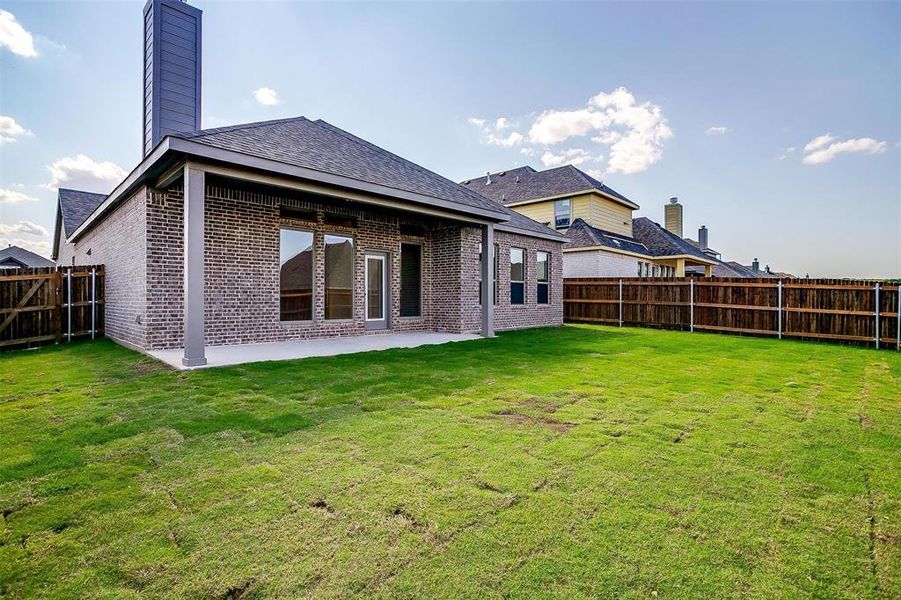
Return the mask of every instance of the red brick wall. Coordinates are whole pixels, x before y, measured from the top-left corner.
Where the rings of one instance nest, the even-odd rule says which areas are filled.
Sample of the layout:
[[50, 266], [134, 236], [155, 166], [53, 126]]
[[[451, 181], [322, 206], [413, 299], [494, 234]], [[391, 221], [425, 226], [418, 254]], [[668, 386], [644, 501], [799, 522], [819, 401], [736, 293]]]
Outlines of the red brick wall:
[[[419, 219], [395, 212], [334, 202], [326, 204], [307, 196], [276, 196], [208, 185], [205, 210], [206, 342], [211, 345], [263, 342], [364, 334], [364, 264], [366, 251], [388, 251], [390, 263], [390, 331], [419, 331], [478, 332], [482, 324], [478, 294], [480, 229], [434, 219]], [[60, 261], [72, 261], [67, 253], [74, 251], [77, 261], [107, 264], [107, 334], [115, 340], [144, 349], [177, 348], [183, 344], [183, 201], [180, 189], [162, 191], [142, 189], [79, 241], [73, 250], [62, 248]], [[500, 251], [500, 300], [495, 309], [496, 329], [562, 324], [562, 244], [499, 231], [494, 235]], [[314, 232], [314, 297], [312, 322], [281, 322], [279, 316], [279, 225], [289, 225]], [[324, 235], [332, 233], [354, 237], [354, 318], [342, 322], [324, 319]], [[400, 317], [400, 242], [412, 241], [422, 245], [422, 317]], [[512, 307], [509, 302], [509, 246], [518, 246], [527, 249], [526, 305]], [[536, 305], [535, 250], [552, 252], [551, 304]], [[281, 217], [280, 205], [313, 212], [314, 221]], [[356, 227], [349, 229], [325, 223], [326, 214], [356, 217]], [[423, 236], [402, 236], [401, 225], [408, 223], [420, 226]], [[84, 256], [88, 248], [93, 248], [92, 257]]]
[[[206, 343], [216, 345], [316, 338], [365, 334], [364, 295], [364, 264], [366, 251], [388, 251], [391, 265], [389, 317], [391, 331], [425, 331], [434, 329], [432, 260], [431, 255], [433, 228], [426, 228], [426, 236], [402, 236], [399, 225], [410, 220], [385, 213], [245, 193], [222, 188], [208, 187], [205, 207], [206, 271], [205, 293]], [[153, 282], [147, 305], [152, 326], [148, 332], [148, 348], [153, 349], [180, 347], [182, 343], [182, 239], [170, 232], [182, 232], [182, 197], [179, 191], [155, 194], [152, 208], [148, 209], [148, 280]], [[279, 229], [282, 224], [314, 232], [314, 308], [312, 321], [281, 322], [279, 318]], [[324, 295], [317, 292], [325, 288], [324, 238], [327, 233], [354, 237], [354, 306], [352, 320], [325, 320]], [[422, 245], [422, 317], [399, 317], [399, 291], [400, 244], [404, 240]], [[315, 222], [280, 217], [279, 204], [290, 204], [316, 213]], [[357, 226], [351, 229], [325, 223], [325, 213], [357, 217]]]
[[[499, 259], [497, 276], [498, 284], [498, 301], [495, 307], [495, 330], [542, 326], [554, 326], [563, 324], [562, 243], [495, 230], [495, 242]], [[481, 233], [480, 229], [468, 227], [463, 230], [462, 254], [465, 266], [463, 281], [463, 327], [464, 331], [479, 331], [481, 324], [481, 314], [479, 296], [480, 267], [478, 256]], [[510, 305], [510, 250], [511, 246], [525, 249], [525, 303], [521, 305]], [[550, 288], [549, 303], [538, 305], [537, 300], [536, 251], [550, 252]]]
[[57, 260], [59, 265], [105, 265], [105, 336], [130, 347], [145, 348], [147, 344], [145, 310], [147, 287], [145, 253], [146, 199], [150, 192], [145, 188], [141, 188], [125, 201], [74, 244], [61, 243]]

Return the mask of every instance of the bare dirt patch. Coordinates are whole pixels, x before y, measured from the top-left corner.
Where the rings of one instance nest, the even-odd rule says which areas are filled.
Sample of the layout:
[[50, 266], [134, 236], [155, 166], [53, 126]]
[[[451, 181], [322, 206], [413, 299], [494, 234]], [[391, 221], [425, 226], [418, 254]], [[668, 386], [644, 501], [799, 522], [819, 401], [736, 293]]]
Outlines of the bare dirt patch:
[[494, 414], [518, 425], [539, 425], [550, 429], [557, 433], [564, 433], [575, 427], [574, 423], [563, 422], [544, 417], [538, 418], [529, 415], [508, 410], [503, 410]]

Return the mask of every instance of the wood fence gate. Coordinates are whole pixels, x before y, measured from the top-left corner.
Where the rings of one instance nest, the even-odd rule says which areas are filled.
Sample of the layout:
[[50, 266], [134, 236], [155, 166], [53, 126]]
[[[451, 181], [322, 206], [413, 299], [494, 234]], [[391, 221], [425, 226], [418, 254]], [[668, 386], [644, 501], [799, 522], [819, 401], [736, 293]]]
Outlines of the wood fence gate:
[[748, 335], [800, 338], [859, 344], [901, 350], [901, 294], [898, 283], [826, 279], [808, 280], [793, 279], [789, 280], [722, 278], [692, 279], [589, 278], [564, 280], [564, 319], [568, 322], [580, 322], [646, 326]]
[[93, 338], [104, 335], [104, 292], [105, 272], [102, 264], [89, 266], [5, 269], [0, 270], [0, 350], [21, 348], [44, 344], [66, 342], [82, 338]]

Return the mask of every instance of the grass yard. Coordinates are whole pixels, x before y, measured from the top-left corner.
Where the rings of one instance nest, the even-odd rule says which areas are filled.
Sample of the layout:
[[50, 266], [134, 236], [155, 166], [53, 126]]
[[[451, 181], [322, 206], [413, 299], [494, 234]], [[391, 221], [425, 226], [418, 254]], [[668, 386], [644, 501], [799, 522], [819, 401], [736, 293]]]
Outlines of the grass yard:
[[572, 327], [506, 333], [494, 339], [425, 348], [177, 373], [106, 340], [0, 355], [0, 596], [17, 597], [416, 597], [899, 598], [901, 590], [901, 353], [818, 344], [636, 329]]

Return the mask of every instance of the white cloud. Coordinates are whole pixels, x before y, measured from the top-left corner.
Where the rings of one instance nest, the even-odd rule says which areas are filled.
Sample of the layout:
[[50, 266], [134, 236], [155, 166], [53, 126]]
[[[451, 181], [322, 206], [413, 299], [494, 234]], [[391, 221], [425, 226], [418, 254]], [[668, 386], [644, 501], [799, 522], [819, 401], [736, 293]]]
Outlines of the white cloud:
[[[31, 201], [33, 202], [39, 200], [22, 192], [10, 189], [0, 188], [0, 204], [9, 204], [21, 202]], [[15, 185], [12, 187], [19, 187], [21, 186]]]
[[38, 56], [37, 50], [35, 50], [33, 36], [18, 23], [14, 15], [7, 11], [0, 9], [0, 47], [6, 47], [15, 54], [28, 58], [33, 58]]
[[505, 137], [500, 137], [490, 133], [487, 137], [487, 144], [497, 145], [505, 147], [512, 147], [521, 144], [525, 138], [522, 134], [514, 131]]
[[23, 220], [13, 224], [8, 224], [0, 223], [0, 248], [5, 248], [10, 245], [18, 246], [45, 256], [49, 256], [51, 249], [50, 234], [47, 228], [29, 221]]
[[111, 162], [98, 162], [82, 154], [78, 154], [74, 156], [61, 158], [47, 167], [52, 177], [50, 182], [44, 186], [50, 189], [65, 187], [87, 191], [107, 193], [117, 184], [123, 180], [127, 174], [122, 168]]
[[566, 164], [579, 165], [587, 162], [603, 160], [600, 156], [597, 157], [593, 156], [584, 149], [576, 148], [562, 151], [556, 154], [547, 149], [540, 159], [543, 165], [547, 167], [558, 167]]
[[511, 147], [521, 145], [525, 139], [524, 135], [516, 131], [512, 131], [505, 136], [499, 135], [502, 130], [511, 128], [515, 125], [507, 117], [499, 117], [493, 123], [489, 123], [486, 119], [475, 117], [470, 117], [466, 121], [479, 129], [482, 135], [482, 142], [491, 145], [495, 145], [505, 147]]
[[797, 150], [796, 149], [795, 147], [787, 147], [776, 159], [781, 161], [786, 159]]
[[[524, 135], [518, 131], [518, 121], [504, 116], [493, 119], [470, 117], [467, 122], [479, 129], [482, 143], [506, 147], [519, 146], [521, 154], [528, 156], [540, 155], [544, 165], [579, 164], [602, 161], [603, 157], [591, 145], [565, 150], [554, 149], [556, 145], [591, 136], [586, 142], [603, 146], [610, 152], [606, 172], [630, 174], [643, 171], [662, 158], [663, 143], [673, 135], [660, 107], [650, 102], [638, 103], [633, 95], [623, 86], [608, 93], [602, 92], [590, 98], [584, 107], [576, 110], [549, 109], [527, 119], [528, 132]], [[501, 135], [511, 129], [509, 134]]]
[[805, 155], [802, 160], [803, 164], [812, 165], [828, 163], [841, 153], [857, 153], [876, 154], [885, 152], [888, 143], [882, 141], [878, 141], [872, 138], [858, 138], [839, 141], [829, 134], [816, 137], [804, 147]]
[[712, 126], [707, 129], [706, 132], [707, 135], [723, 135], [729, 131], [729, 128], [724, 126]]
[[49, 257], [51, 253], [51, 243], [49, 239], [45, 240], [41, 240], [18, 238], [11, 238], [0, 236], [0, 249], [5, 248], [11, 245], [20, 247], [38, 254], [45, 257]]
[[644, 171], [661, 158], [663, 143], [673, 135], [660, 107], [650, 102], [637, 103], [633, 95], [623, 86], [610, 93], [600, 93], [590, 99], [585, 108], [571, 111], [557, 110], [546, 110], [539, 115], [529, 130], [529, 140], [536, 145], [551, 146], [573, 138], [594, 134], [590, 141], [602, 145], [609, 146], [608, 172], [629, 174]]
[[34, 134], [15, 121], [15, 119], [8, 116], [0, 115], [0, 142], [6, 143], [15, 142], [18, 137], [33, 136]]
[[267, 106], [273, 106], [278, 104], [279, 100], [277, 92], [273, 89], [268, 87], [262, 87], [253, 91], [253, 94], [256, 100], [261, 104]]
[[42, 237], [49, 237], [49, 232], [45, 227], [26, 220], [22, 220], [15, 224], [11, 225], [0, 223], [0, 235], [7, 235], [14, 234], [35, 236]]
[[820, 148], [828, 144], [836, 138], [829, 133], [815, 137], [813, 140], [812, 140], [804, 147], [803, 151], [806, 153], [811, 152]]

